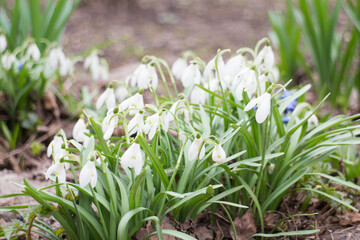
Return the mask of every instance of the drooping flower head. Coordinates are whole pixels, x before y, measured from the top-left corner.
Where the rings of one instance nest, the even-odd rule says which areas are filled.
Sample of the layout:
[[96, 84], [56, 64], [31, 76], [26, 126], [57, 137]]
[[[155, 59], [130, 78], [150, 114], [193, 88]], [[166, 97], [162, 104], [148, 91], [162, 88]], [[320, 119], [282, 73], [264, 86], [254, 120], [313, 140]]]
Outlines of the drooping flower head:
[[217, 163], [219, 164], [223, 163], [226, 159], [226, 154], [224, 150], [221, 146], [220, 144], [215, 144], [212, 155], [212, 160]]
[[121, 164], [123, 168], [133, 168], [136, 175], [139, 175], [141, 172], [142, 168], [144, 164], [140, 147], [140, 145], [136, 143], [134, 143], [126, 150], [121, 158]]
[[244, 111], [248, 111], [252, 109], [253, 109], [253, 107], [257, 105], [257, 108], [255, 117], [257, 122], [260, 123], [264, 122], [267, 117], [270, 113], [271, 103], [271, 95], [268, 93], [266, 92], [259, 97], [251, 100], [246, 106], [244, 110]]
[[201, 139], [199, 135], [197, 135], [195, 139], [190, 146], [188, 154], [189, 161], [192, 161], [196, 159], [200, 159], [204, 158], [205, 154], [205, 144], [202, 144], [203, 140]]

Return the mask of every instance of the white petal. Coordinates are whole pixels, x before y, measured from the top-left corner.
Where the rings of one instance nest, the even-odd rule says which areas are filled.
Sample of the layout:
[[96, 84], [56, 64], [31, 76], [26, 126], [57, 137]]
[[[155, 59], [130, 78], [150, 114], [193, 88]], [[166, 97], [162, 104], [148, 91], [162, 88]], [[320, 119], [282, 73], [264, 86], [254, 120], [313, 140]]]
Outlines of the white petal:
[[110, 109], [115, 108], [116, 104], [116, 101], [114, 92], [113, 88], [109, 88], [109, 93], [106, 99], [106, 103], [107, 109]]
[[192, 142], [192, 144], [190, 146], [188, 154], [189, 160], [189, 161], [193, 161], [194, 160], [198, 158], [196, 157], [198, 157], [201, 144], [202, 140], [197, 138]]
[[213, 154], [212, 152], [212, 157], [213, 161], [219, 164], [223, 163], [226, 159], [226, 154], [223, 148], [218, 144], [217, 143], [214, 147]]
[[265, 93], [260, 97], [261, 103], [259, 100], [258, 107], [258, 108], [256, 112], [256, 120], [259, 124], [260, 123], [264, 122], [267, 117], [270, 113], [271, 101], [271, 96], [269, 93]]
[[175, 77], [175, 78], [180, 79], [184, 71], [188, 65], [187, 64], [186, 60], [182, 58], [178, 58], [173, 64], [171, 70], [171, 71]]
[[107, 88], [98, 99], [96, 103], [96, 107], [97, 109], [101, 108], [101, 107], [105, 102], [108, 97], [108, 96], [110, 93], [109, 88]]
[[258, 103], [259, 99], [258, 98], [254, 98], [256, 99], [253, 99], [248, 103], [244, 109], [244, 111], [249, 111], [249, 110], [253, 109], [254, 106]]

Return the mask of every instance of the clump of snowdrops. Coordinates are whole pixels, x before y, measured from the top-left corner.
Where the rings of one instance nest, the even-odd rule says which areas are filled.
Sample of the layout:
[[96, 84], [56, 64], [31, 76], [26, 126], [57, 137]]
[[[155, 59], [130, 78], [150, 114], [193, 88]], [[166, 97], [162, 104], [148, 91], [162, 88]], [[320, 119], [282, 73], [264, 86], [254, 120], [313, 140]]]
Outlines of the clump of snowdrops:
[[[15, 148], [18, 142], [23, 142], [30, 133], [35, 129], [37, 125], [41, 125], [41, 120], [38, 114], [41, 110], [38, 107], [39, 102], [43, 101], [45, 94], [49, 91], [55, 93], [65, 106], [71, 103], [69, 98], [63, 97], [65, 89], [64, 85], [72, 85], [76, 62], [82, 60], [82, 56], [67, 57], [61, 47], [56, 43], [50, 43], [46, 40], [42, 40], [46, 48], [42, 53], [34, 39], [29, 38], [20, 46], [12, 50], [9, 45], [6, 36], [2, 34], [0, 29], [0, 95], [1, 99], [0, 106], [0, 112], [5, 116], [0, 119], [1, 132], [6, 138], [9, 143], [11, 149]], [[84, 63], [85, 69], [89, 69], [93, 80], [103, 79], [107, 81], [108, 75], [108, 71], [107, 64], [104, 59], [99, 58], [94, 50], [86, 59]], [[53, 82], [58, 84], [58, 88], [54, 88]], [[77, 108], [72, 105], [65, 109]]]
[[[31, 196], [38, 201], [47, 213], [51, 213], [62, 225], [61, 231], [70, 239], [130, 239], [146, 222], [151, 221], [156, 228], [155, 234], [162, 240], [165, 233], [184, 239], [194, 239], [185, 233], [160, 228], [162, 222], [167, 215], [180, 222], [194, 219], [207, 208], [210, 212], [223, 211], [234, 229], [233, 220], [248, 211], [253, 211], [259, 224], [257, 236], [271, 236], [264, 233], [263, 213], [270, 210], [276, 210], [284, 196], [290, 192], [303, 190], [314, 191], [355, 210], [351, 204], [321, 191], [297, 184], [304, 176], [317, 174], [311, 167], [337, 151], [339, 146], [359, 143], [358, 115], [349, 117], [337, 116], [321, 124], [314, 113], [318, 108], [304, 101], [304, 94], [310, 89], [309, 85], [290, 90], [278, 83], [278, 72], [271, 47], [267, 38], [257, 42], [255, 49], [241, 48], [232, 56], [229, 50], [219, 50], [215, 57], [207, 63], [192, 54], [186, 53], [172, 64], [171, 70], [165, 61], [152, 56], [145, 56], [136, 71], [123, 82], [113, 81], [96, 101], [96, 108], [107, 108], [106, 116], [100, 116], [93, 111], [86, 111], [73, 128], [73, 139], [68, 139], [63, 130], [58, 133], [48, 147], [48, 156], [53, 158], [53, 164], [45, 174], [54, 184], [42, 189], [37, 189], [24, 179], [23, 194]], [[360, 190], [356, 185], [321, 173], [321, 177]], [[290, 233], [294, 235], [314, 234], [316, 229]], [[145, 103], [143, 95], [149, 92], [154, 96], [150, 102]], [[184, 91], [179, 94], [177, 80], [183, 84]], [[166, 96], [157, 95], [161, 83]], [[55, 188], [55, 194], [47, 190]]]

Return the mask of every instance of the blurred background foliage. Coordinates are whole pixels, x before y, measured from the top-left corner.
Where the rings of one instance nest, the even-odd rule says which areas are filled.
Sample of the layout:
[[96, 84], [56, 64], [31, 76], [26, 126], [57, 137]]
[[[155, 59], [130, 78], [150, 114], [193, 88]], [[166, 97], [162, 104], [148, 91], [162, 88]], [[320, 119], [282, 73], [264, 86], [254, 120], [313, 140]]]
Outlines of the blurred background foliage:
[[[319, 99], [323, 98], [327, 93], [331, 93], [329, 100], [333, 107], [337, 107], [345, 111], [349, 108], [349, 105], [355, 104], [354, 99], [349, 97], [353, 94], [359, 95], [360, 84], [359, 63], [359, 50], [360, 0], [334, 1], [319, 0], [313, 1], [303, 0], [295, 1], [287, 0], [286, 5], [286, 10], [282, 12], [269, 11], [269, 18], [272, 28], [271, 37], [279, 52], [280, 62], [279, 67], [284, 79], [297, 78], [297, 74], [301, 71], [305, 72], [307, 77], [311, 82], [317, 94]], [[346, 18], [345, 24], [339, 24], [339, 14]]]

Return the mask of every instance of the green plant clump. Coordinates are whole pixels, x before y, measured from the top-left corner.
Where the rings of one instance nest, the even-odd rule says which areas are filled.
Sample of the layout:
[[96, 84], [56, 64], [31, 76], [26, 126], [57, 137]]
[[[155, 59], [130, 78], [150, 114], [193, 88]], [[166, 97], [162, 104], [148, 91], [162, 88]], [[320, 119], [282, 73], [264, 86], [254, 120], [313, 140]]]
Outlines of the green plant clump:
[[[63, 130], [58, 133], [48, 147], [48, 156], [53, 158], [53, 163], [46, 173], [46, 177], [52, 180], [53, 184], [41, 189], [35, 188], [24, 178], [22, 195], [31, 196], [63, 226], [59, 229], [50, 231], [48, 227], [42, 234], [48, 237], [55, 235], [58, 240], [63, 234], [69, 239], [130, 239], [148, 222], [152, 222], [156, 230], [150, 234], [162, 239], [165, 234], [184, 239], [195, 239], [189, 235], [179, 231], [162, 229], [161, 224], [167, 216], [181, 222], [197, 218], [206, 208], [211, 212], [221, 211], [227, 216], [236, 238], [234, 220], [249, 211], [255, 212], [259, 232], [253, 235], [261, 237], [314, 234], [318, 229], [311, 229], [293, 232], [266, 233], [264, 228], [263, 213], [277, 209], [285, 195], [294, 191], [305, 191], [314, 192], [351, 209], [355, 209], [352, 204], [328, 193], [324, 190], [309, 186], [301, 187], [300, 180], [311, 175], [319, 175], [312, 166], [327, 159], [341, 147], [359, 144], [359, 115], [348, 117], [341, 115], [320, 123], [315, 114], [318, 108], [304, 101], [304, 94], [310, 89], [309, 85], [290, 90], [278, 83], [278, 71], [275, 66], [274, 55], [268, 40], [264, 39], [258, 42], [255, 49], [241, 48], [225, 62], [222, 56], [229, 55], [229, 50], [219, 50], [215, 57], [207, 64], [198, 57], [190, 58], [188, 54], [176, 61], [171, 70], [166, 62], [153, 56], [145, 56], [136, 71], [127, 78], [126, 85], [113, 81], [96, 102], [97, 109], [108, 109], [105, 116], [93, 111], [85, 110], [83, 115], [74, 126], [72, 139], [68, 139]], [[355, 184], [321, 173], [321, 177], [350, 188], [360, 190]], [[152, 102], [144, 103], [143, 93], [149, 90], [153, 97]], [[184, 85], [184, 92], [178, 93], [175, 77]], [[167, 95], [157, 95], [159, 81]], [[29, 206], [14, 206], [1, 209], [5, 211]], [[67, 172], [72, 173], [72, 178], [67, 177]]]

